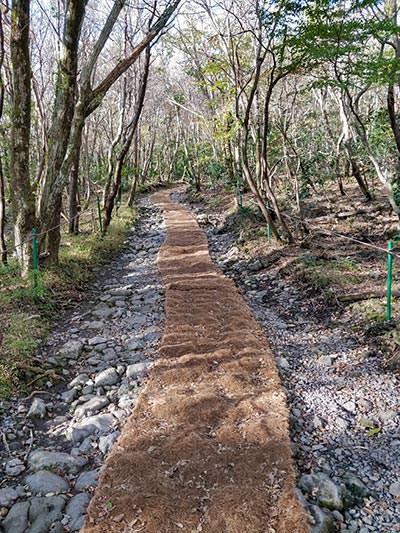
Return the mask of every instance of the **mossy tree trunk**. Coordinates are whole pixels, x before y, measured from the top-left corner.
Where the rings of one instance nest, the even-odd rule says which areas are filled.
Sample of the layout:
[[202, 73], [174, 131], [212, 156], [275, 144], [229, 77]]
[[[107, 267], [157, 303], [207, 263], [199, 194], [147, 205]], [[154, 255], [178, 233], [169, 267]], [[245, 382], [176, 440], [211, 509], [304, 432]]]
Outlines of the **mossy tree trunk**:
[[29, 160], [30, 152], [31, 110], [31, 67], [29, 50], [30, 36], [30, 0], [13, 0], [11, 15], [10, 44], [12, 87], [12, 93], [11, 112], [12, 116], [10, 150], [10, 187], [14, 226], [15, 245], [20, 266], [22, 276], [26, 277], [29, 273], [32, 261], [31, 231], [35, 223], [35, 203], [30, 178]]

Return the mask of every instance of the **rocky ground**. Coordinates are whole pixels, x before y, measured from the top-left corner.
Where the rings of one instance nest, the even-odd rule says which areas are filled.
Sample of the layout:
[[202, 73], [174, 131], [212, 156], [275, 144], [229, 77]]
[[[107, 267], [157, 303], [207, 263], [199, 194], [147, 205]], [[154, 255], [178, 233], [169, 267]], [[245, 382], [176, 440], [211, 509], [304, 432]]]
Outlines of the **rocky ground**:
[[163, 295], [156, 266], [156, 255], [164, 237], [161, 214], [144, 200], [140, 221], [137, 227], [132, 229], [123, 252], [96, 279], [85, 302], [76, 310], [61, 317], [58, 326], [42, 348], [43, 369], [61, 368], [66, 381], [61, 384], [48, 383], [47, 390], [36, 391], [26, 398], [12, 398], [0, 406], [1, 419], [0, 426], [1, 433], [0, 454], [2, 473], [0, 487], [0, 531], [7, 533], [37, 533], [77, 531], [82, 527], [84, 514], [96, 485], [98, 474], [105, 457], [117, 438], [121, 427], [132, 411], [161, 336], [161, 324], [163, 320]]
[[264, 329], [272, 347], [287, 395], [291, 413], [291, 434], [294, 455], [299, 475], [298, 494], [313, 516], [313, 533], [328, 533], [338, 531], [349, 533], [366, 533], [370, 532], [393, 533], [400, 530], [400, 414], [399, 377], [383, 368], [380, 354], [358, 339], [354, 338], [345, 312], [338, 317], [332, 316], [327, 312], [325, 316], [315, 309], [300, 288], [281, 275], [278, 263], [271, 269], [267, 257], [247, 260], [235, 244], [234, 233], [224, 230], [222, 218], [203, 213], [205, 209], [200, 206], [193, 209], [208, 235], [211, 256], [225, 274], [233, 279]]

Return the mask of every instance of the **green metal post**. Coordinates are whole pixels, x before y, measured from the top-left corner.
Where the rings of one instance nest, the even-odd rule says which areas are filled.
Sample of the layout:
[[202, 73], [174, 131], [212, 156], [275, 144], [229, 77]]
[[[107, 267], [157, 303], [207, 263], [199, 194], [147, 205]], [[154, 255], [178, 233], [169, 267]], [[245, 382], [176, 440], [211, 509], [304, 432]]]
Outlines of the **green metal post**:
[[391, 252], [393, 247], [393, 241], [388, 241], [388, 245], [387, 268], [387, 295], [386, 316], [386, 320], [389, 321], [391, 320], [391, 302], [392, 282], [392, 265], [393, 257]]
[[32, 228], [32, 242], [33, 264], [33, 287], [35, 290], [38, 286], [38, 254], [37, 237], [37, 233], [36, 228]]
[[103, 229], [103, 225], [101, 209], [100, 200], [98, 195], [97, 197], [97, 201], [98, 215], [99, 225], [101, 237], [103, 237], [104, 234]]
[[[267, 235], [268, 243], [272, 242], [271, 241], [271, 230], [270, 225], [271, 224], [267, 223]], [[269, 210], [270, 206], [269, 202], [267, 200], [267, 206], [266, 204], [267, 210]]]

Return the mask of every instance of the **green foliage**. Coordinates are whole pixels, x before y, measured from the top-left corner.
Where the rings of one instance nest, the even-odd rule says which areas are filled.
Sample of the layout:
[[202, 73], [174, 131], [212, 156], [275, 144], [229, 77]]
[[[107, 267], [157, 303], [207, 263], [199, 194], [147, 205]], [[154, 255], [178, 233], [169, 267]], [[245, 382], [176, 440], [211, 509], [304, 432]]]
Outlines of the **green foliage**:
[[0, 365], [0, 397], [4, 397], [24, 386], [31, 376], [29, 369], [34, 353], [50, 329], [60, 303], [65, 299], [73, 299], [77, 292], [83, 290], [91, 277], [93, 269], [108, 261], [122, 246], [128, 229], [136, 217], [136, 212], [128, 208], [120, 208], [118, 217], [115, 217], [104, 238], [100, 240], [97, 233], [73, 235], [63, 234], [59, 266], [40, 270], [39, 283], [37, 289], [33, 288], [31, 276], [26, 281], [20, 278], [17, 263], [12, 259], [8, 267], [0, 265], [0, 319], [3, 325], [0, 341], [1, 360]]

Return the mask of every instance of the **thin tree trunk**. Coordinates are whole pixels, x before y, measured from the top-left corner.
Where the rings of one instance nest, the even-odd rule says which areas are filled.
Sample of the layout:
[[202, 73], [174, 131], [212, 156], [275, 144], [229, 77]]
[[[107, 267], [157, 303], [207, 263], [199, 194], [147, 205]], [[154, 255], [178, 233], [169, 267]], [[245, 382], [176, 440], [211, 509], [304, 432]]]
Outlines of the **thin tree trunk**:
[[138, 126], [144, 103], [147, 87], [150, 66], [151, 50], [150, 44], [146, 49], [145, 58], [142, 77], [139, 84], [139, 92], [132, 120], [128, 126], [128, 132], [123, 145], [116, 159], [114, 182], [108, 195], [105, 199], [104, 218], [104, 228], [108, 227], [111, 221], [112, 213], [116, 197], [121, 186], [122, 175], [122, 171], [125, 160], [130, 148]]
[[14, 223], [14, 240], [22, 276], [26, 277], [31, 267], [32, 260], [31, 231], [35, 224], [35, 204], [30, 179], [29, 158], [30, 150], [31, 114], [31, 69], [29, 49], [30, 35], [30, 0], [13, 0], [12, 5], [10, 39], [12, 78], [12, 97], [11, 114], [13, 118], [11, 128], [10, 188]]

